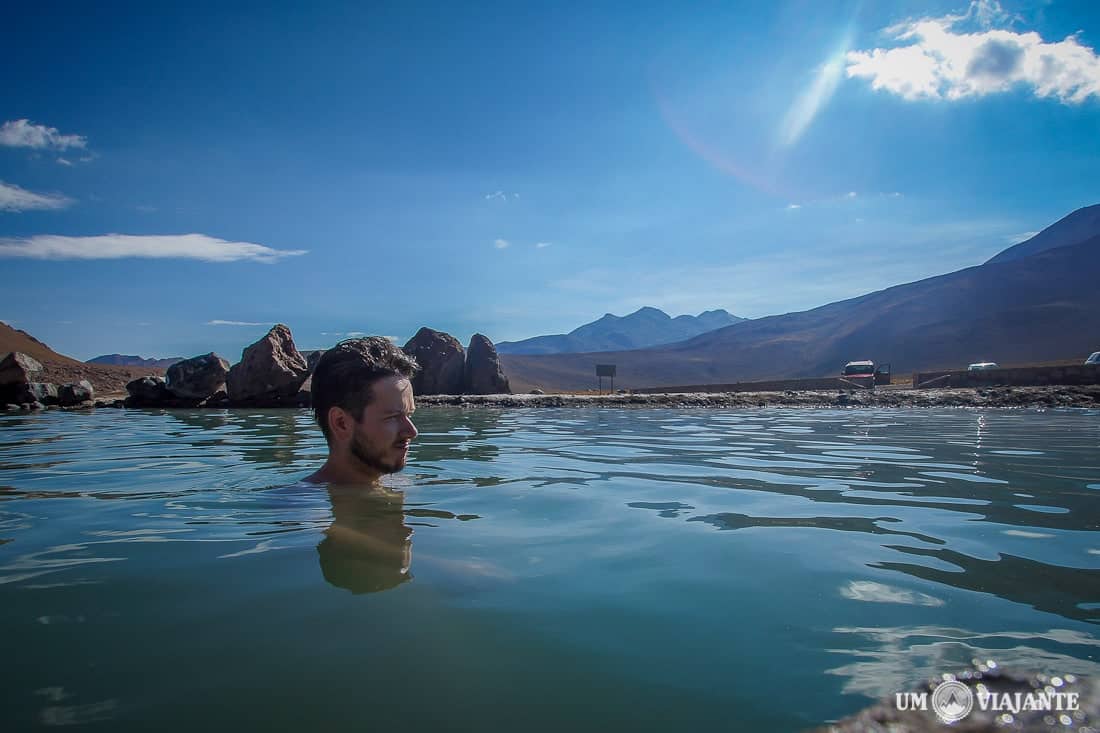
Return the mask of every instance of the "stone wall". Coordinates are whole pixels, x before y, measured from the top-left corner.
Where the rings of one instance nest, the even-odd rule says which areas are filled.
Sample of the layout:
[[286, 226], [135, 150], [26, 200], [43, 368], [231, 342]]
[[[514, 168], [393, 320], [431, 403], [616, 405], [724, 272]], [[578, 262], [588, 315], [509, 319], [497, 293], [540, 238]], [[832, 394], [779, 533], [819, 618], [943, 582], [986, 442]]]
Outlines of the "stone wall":
[[863, 388], [835, 377], [821, 378], [781, 380], [719, 384], [676, 386], [644, 388], [630, 390], [636, 394], [689, 393], [763, 392], [770, 391], [790, 391], [859, 390]]
[[978, 371], [956, 370], [948, 370], [913, 373], [913, 385], [917, 388], [975, 387], [1008, 386], [1087, 385], [1100, 384], [1100, 365], [1070, 365], [1066, 366], [1052, 366], [1005, 368]]

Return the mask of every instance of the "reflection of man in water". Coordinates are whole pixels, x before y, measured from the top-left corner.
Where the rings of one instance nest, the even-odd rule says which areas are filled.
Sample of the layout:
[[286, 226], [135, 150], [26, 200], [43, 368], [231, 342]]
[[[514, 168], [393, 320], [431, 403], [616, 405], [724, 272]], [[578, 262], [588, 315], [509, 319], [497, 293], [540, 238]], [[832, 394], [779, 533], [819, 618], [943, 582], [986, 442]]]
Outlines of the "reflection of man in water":
[[381, 476], [404, 469], [410, 444], [418, 433], [410, 418], [415, 408], [410, 378], [417, 368], [416, 362], [385, 338], [372, 337], [341, 342], [323, 354], [312, 375], [312, 399], [316, 418], [328, 445], [329, 455], [324, 465], [304, 481], [327, 484], [335, 518], [318, 547], [323, 576], [332, 584], [359, 593], [385, 590], [409, 579], [412, 530], [403, 523], [403, 494], [382, 487]]
[[328, 444], [329, 454], [322, 468], [305, 480], [315, 483], [371, 485], [377, 486], [382, 475], [397, 472], [404, 468], [410, 443], [418, 433], [410, 418], [415, 409], [410, 378], [417, 368], [416, 362], [388, 340], [379, 336], [341, 342], [323, 354], [312, 375], [312, 400], [316, 419]]
[[330, 486], [328, 490], [334, 515], [333, 523], [325, 532], [326, 537], [317, 547], [323, 577], [331, 584], [357, 594], [388, 590], [410, 579], [412, 529], [404, 524], [403, 495], [399, 492], [376, 488]]

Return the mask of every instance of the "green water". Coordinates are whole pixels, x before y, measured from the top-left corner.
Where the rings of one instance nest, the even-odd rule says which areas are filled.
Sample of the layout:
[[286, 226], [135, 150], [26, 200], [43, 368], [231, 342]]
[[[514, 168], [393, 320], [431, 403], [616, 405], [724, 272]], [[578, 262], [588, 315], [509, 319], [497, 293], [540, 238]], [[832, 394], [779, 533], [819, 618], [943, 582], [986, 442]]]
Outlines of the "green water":
[[0, 632], [3, 638], [2, 731], [66, 725], [95, 730], [620, 730], [799, 730], [834, 719], [927, 678], [986, 658], [1019, 670], [1091, 676], [1100, 671], [1100, 411], [828, 410], [421, 410], [410, 467], [387, 481], [395, 494], [375, 499], [298, 484], [324, 457], [323, 441], [306, 411], [113, 411], [0, 416]]

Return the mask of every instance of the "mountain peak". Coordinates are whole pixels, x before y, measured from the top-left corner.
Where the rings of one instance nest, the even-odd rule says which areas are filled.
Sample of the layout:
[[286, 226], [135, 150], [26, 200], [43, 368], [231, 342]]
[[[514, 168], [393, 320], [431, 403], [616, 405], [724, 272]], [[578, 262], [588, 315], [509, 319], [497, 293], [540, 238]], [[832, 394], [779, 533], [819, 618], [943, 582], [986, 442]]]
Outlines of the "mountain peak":
[[496, 345], [499, 354], [539, 354], [595, 352], [636, 349], [669, 344], [692, 338], [706, 332], [742, 321], [722, 310], [706, 311], [699, 317], [683, 315], [672, 318], [660, 308], [645, 306], [623, 317], [608, 313], [596, 321], [582, 325], [567, 334], [540, 336], [516, 342], [501, 342]]
[[1078, 209], [1026, 240], [1010, 247], [988, 260], [986, 264], [999, 263], [1020, 259], [1051, 249], [1078, 244], [1100, 234], [1100, 203]]

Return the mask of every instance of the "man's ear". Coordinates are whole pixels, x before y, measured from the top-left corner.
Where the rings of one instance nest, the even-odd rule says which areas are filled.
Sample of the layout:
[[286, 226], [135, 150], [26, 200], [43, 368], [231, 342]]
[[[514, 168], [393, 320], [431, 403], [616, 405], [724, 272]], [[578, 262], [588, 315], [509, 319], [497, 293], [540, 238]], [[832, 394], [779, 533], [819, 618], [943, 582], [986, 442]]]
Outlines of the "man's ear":
[[355, 422], [347, 411], [338, 406], [331, 406], [328, 411], [327, 417], [330, 432], [335, 439], [341, 442], [347, 442], [354, 431]]

